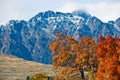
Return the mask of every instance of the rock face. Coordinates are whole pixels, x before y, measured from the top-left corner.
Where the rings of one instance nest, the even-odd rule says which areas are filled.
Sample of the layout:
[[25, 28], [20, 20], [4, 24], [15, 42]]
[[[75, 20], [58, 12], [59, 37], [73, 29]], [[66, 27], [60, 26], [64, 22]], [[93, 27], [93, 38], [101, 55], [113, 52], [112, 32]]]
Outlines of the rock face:
[[107, 23], [105, 23], [98, 19], [97, 17], [93, 16], [92, 16], [88, 13], [84, 11], [75, 11], [71, 13], [65, 13], [59, 12], [47, 11], [45, 12], [41, 12], [32, 18], [28, 21], [21, 20], [21, 21], [16, 20], [12, 20], [10, 21], [5, 25], [1, 25], [0, 28], [0, 50], [1, 52], [17, 56], [17, 57], [24, 58], [24, 59], [38, 62], [47, 64], [51, 64], [52, 62], [51, 57], [52, 59], [49, 48], [49, 43], [50, 41], [54, 41], [55, 37], [55, 34], [63, 32], [64, 33], [71, 36], [77, 40], [81, 37], [84, 36], [89, 36], [93, 38], [97, 41], [99, 36], [100, 35], [107, 36], [108, 34], [114, 37], [120, 37], [120, 18], [119, 18], [115, 21], [110, 21]]

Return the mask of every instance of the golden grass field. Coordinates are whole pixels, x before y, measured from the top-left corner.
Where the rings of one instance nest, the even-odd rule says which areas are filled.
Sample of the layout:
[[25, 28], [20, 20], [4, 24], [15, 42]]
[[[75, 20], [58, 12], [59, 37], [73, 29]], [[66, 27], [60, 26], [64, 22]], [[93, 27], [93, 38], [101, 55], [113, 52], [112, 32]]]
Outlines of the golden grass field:
[[52, 66], [51, 65], [47, 65], [35, 62], [23, 60], [23, 59], [15, 57], [16, 56], [9, 56], [5, 54], [0, 54], [0, 80], [25, 80], [27, 76], [29, 76], [38, 72], [43, 72], [47, 74], [49, 76], [54, 76], [55, 74], [52, 69]]

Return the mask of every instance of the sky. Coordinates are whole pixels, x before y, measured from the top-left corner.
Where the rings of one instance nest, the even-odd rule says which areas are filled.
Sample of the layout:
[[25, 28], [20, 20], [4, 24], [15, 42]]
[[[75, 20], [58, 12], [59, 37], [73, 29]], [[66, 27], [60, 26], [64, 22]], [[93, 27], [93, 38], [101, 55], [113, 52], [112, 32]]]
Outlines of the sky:
[[48, 11], [49, 10], [63, 12], [73, 12], [75, 10], [84, 10], [86, 11], [93, 16], [95, 16], [102, 20], [104, 22], [106, 22], [110, 20], [115, 20], [120, 17], [120, 0], [0, 0], [0, 24], [4, 24], [6, 23], [10, 20], [14, 19], [15, 20], [26, 20], [26, 21], [28, 20], [40, 12]]

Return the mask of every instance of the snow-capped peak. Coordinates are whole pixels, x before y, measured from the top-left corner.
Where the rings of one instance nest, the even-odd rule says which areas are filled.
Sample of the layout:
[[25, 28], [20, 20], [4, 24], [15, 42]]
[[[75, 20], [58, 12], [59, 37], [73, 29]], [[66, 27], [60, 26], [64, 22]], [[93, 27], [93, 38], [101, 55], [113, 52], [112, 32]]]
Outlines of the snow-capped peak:
[[83, 10], [76, 10], [72, 12], [73, 14], [81, 16], [85, 18], [91, 17], [91, 16], [87, 11]]

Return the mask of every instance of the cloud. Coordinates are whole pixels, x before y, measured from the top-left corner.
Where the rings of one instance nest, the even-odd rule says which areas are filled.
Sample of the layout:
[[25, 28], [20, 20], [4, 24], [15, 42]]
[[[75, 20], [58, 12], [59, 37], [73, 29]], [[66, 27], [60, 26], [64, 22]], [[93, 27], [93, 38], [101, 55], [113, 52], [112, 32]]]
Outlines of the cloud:
[[57, 11], [66, 12], [70, 12], [75, 10], [79, 7], [77, 3], [74, 3], [69, 2], [65, 3], [60, 9], [57, 9]]
[[48, 10], [52, 10], [54, 11], [55, 9], [63, 4], [64, 4], [65, 1], [51, 0], [0, 0], [0, 24], [3, 23], [5, 23], [12, 19], [23, 20], [21, 19], [28, 20], [40, 12], [42, 12]]
[[92, 4], [86, 3], [81, 3], [69, 2], [65, 3], [62, 7], [58, 9], [58, 11], [67, 12], [71, 12], [77, 9], [78, 9], [82, 10], [80, 9], [85, 10], [92, 15], [97, 17], [103, 21], [106, 22], [110, 20], [114, 20], [118, 18], [119, 16], [120, 18], [120, 2], [117, 1], [119, 0], [115, 0], [118, 2], [108, 2], [110, 3], [106, 2], [102, 2], [96, 3], [98, 2], [94, 3], [90, 3]]
[[102, 21], [106, 22], [110, 20], [116, 20], [119, 16], [120, 18], [120, 10], [119, 6], [120, 8], [120, 3], [108, 3], [110, 4], [104, 3], [97, 3], [99, 4], [91, 5], [87, 6], [87, 8], [89, 12], [90, 13], [95, 16], [96, 16], [102, 20]]
[[[105, 1], [101, 0], [0, 0], [0, 23], [4, 23], [5, 21], [5, 23], [12, 19], [16, 19], [19, 20], [21, 19], [28, 20], [32, 17], [36, 15], [37, 13], [42, 12], [48, 10], [58, 11], [65, 12], [71, 12], [77, 9], [80, 9], [85, 10], [89, 13], [94, 16], [96, 16], [102, 20], [103, 21], [114, 20], [119, 17], [120, 17], [120, 0], [103, 0]], [[47, 4], [48, 3], [50, 4]]]

